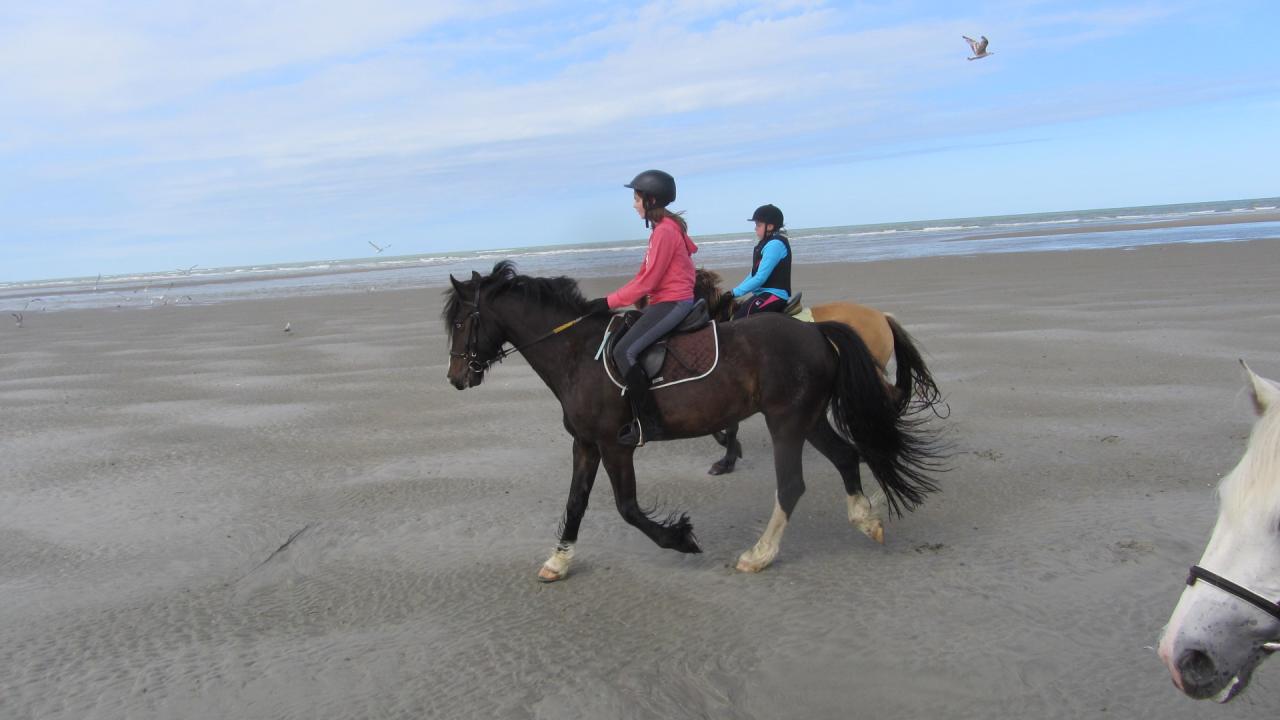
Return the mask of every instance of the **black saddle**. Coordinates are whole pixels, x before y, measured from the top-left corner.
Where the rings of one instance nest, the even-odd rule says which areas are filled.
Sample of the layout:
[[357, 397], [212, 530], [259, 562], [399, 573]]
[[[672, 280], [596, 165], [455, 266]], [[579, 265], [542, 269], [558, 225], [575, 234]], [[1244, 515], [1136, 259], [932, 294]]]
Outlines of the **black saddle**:
[[[697, 331], [711, 322], [705, 299], [698, 299], [679, 325], [662, 339], [654, 343], [642, 352], [638, 362], [652, 381], [657, 382], [666, 359], [667, 351], [667, 339], [675, 335]], [[638, 311], [629, 311], [621, 315], [620, 328], [613, 333], [605, 350], [611, 363], [613, 350], [618, 341], [642, 314]]]

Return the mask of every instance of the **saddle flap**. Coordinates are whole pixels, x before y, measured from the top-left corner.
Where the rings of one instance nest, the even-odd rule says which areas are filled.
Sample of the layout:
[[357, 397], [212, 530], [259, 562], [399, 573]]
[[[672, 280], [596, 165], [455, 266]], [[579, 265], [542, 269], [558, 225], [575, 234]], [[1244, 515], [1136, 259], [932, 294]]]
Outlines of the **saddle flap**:
[[642, 352], [640, 359], [641, 365], [646, 375], [656, 382], [662, 380], [662, 371], [667, 355], [667, 345], [666, 341], [659, 341]]

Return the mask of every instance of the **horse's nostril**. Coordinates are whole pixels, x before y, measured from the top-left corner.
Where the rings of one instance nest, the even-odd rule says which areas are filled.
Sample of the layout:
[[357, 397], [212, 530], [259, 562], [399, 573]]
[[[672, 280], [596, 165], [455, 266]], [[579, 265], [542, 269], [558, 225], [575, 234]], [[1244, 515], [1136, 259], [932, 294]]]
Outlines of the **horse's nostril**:
[[1201, 691], [1213, 685], [1215, 681], [1216, 669], [1212, 658], [1206, 653], [1197, 649], [1184, 650], [1178, 657], [1177, 667], [1181, 677], [1184, 689], [1188, 694], [1199, 695]]
[[1178, 657], [1178, 668], [1184, 675], [1191, 674], [1197, 676], [1212, 675], [1214, 671], [1214, 663], [1207, 653], [1197, 649], [1187, 649]]

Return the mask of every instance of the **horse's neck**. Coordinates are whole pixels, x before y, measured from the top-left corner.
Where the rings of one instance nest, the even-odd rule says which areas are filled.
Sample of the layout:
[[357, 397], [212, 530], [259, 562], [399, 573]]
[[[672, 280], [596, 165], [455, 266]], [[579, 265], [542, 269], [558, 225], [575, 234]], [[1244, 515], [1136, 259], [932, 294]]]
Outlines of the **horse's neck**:
[[577, 318], [569, 311], [543, 307], [531, 307], [514, 301], [505, 303], [499, 310], [504, 333], [509, 343], [516, 348], [534, 370], [555, 393], [559, 394], [559, 387], [572, 376], [572, 370], [578, 366], [582, 359], [566, 356], [566, 343], [582, 338], [584, 333], [598, 338], [602, 336], [604, 322], [601, 318], [591, 317], [584, 318], [576, 325], [549, 337], [544, 337], [556, 328]]
[[695, 284], [695, 299], [701, 299], [706, 300], [708, 311], [713, 320], [724, 320], [728, 317], [721, 317], [724, 310], [720, 301], [723, 293], [719, 287], [708, 282], [700, 282]]

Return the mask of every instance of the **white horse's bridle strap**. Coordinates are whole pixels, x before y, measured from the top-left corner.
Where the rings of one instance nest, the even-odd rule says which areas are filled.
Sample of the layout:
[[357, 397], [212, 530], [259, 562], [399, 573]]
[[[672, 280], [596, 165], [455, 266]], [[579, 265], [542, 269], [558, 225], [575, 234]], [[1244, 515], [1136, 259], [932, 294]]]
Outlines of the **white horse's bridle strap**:
[[1197, 565], [1192, 565], [1186, 581], [1188, 586], [1193, 586], [1197, 580], [1202, 580], [1221, 589], [1229, 594], [1254, 606], [1266, 612], [1280, 621], [1280, 603], [1273, 602], [1258, 594]]

